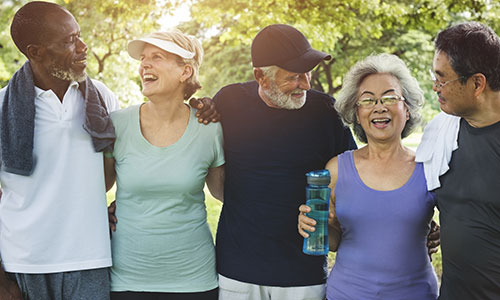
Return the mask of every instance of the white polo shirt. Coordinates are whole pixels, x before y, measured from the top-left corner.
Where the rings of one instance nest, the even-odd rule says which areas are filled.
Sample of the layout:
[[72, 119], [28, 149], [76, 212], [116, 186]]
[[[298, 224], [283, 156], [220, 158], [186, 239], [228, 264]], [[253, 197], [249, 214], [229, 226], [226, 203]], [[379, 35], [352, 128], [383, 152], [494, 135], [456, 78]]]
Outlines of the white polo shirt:
[[[4, 269], [9, 272], [24, 273], [44, 273], [63, 272], [107, 267], [111, 266], [110, 242], [105, 195], [105, 186], [103, 164], [103, 154], [94, 151], [90, 135], [83, 129], [84, 115], [84, 100], [76, 82], [72, 82], [61, 102], [51, 90], [46, 91], [36, 88], [34, 146], [34, 172], [29, 176], [20, 176], [0, 170], [0, 181], [3, 193], [0, 203], [0, 253]], [[109, 111], [116, 110], [120, 107], [113, 93], [99, 81], [93, 80], [104, 99]], [[0, 104], [4, 100], [5, 88], [0, 91]]]

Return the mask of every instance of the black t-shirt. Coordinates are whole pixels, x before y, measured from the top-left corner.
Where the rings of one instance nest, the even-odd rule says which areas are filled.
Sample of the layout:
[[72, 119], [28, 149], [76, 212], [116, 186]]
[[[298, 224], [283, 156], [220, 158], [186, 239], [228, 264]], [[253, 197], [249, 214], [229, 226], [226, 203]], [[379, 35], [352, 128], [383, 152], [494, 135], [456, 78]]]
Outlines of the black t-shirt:
[[333, 98], [317, 91], [308, 91], [306, 104], [299, 110], [278, 109], [269, 107], [258, 96], [258, 84], [253, 81], [228, 86], [220, 90], [214, 98], [223, 128], [226, 165], [226, 175], [223, 207], [217, 231], [216, 247], [218, 272], [227, 277], [244, 282], [272, 286], [300, 286], [322, 284], [326, 279], [326, 256], [310, 256], [302, 253], [303, 238], [297, 232], [298, 206], [305, 202], [306, 173], [312, 170], [323, 169], [330, 158], [349, 149], [355, 148], [355, 144], [349, 129], [342, 125], [333, 107]]
[[443, 261], [443, 275], [440, 293], [440, 299], [447, 300], [472, 299], [500, 299], [500, 122], [483, 128], [473, 128], [465, 120], [461, 118], [458, 140], [458, 149], [453, 152], [449, 171], [440, 177], [442, 187], [436, 190], [438, 207], [440, 211], [441, 235], [441, 245]]

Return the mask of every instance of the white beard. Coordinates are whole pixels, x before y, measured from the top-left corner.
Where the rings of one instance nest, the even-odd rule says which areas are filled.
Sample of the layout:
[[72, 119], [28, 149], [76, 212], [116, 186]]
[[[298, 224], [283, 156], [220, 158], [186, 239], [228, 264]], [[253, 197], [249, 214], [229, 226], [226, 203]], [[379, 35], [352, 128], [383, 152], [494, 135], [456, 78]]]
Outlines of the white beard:
[[306, 100], [306, 93], [301, 97], [295, 100], [292, 96], [293, 93], [304, 92], [304, 90], [300, 89], [296, 89], [288, 94], [283, 94], [273, 80], [269, 89], [261, 89], [270, 102], [276, 106], [281, 108], [290, 110], [299, 109], [305, 104]]
[[60, 67], [54, 64], [51, 67], [51, 74], [52, 76], [61, 80], [68, 81], [72, 81], [81, 82], [85, 80], [87, 76], [88, 75], [84, 72], [80, 73], [82, 74], [77, 74], [76, 72], [71, 69], [67, 70], [64, 70]]

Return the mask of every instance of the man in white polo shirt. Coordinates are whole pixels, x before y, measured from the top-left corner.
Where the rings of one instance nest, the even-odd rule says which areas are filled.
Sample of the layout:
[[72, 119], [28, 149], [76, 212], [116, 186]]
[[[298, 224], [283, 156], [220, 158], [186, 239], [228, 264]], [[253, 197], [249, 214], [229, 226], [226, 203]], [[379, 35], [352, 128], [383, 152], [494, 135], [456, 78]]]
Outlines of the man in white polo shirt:
[[0, 202], [0, 252], [2, 268], [0, 268], [0, 299], [109, 299], [109, 285], [108, 268], [111, 264], [110, 243], [105, 195], [105, 187], [102, 151], [111, 147], [114, 139], [114, 130], [107, 112], [120, 108], [116, 98], [101, 82], [88, 79], [85, 73], [87, 47], [80, 37], [80, 29], [74, 17], [60, 5], [44, 2], [29, 2], [16, 13], [11, 26], [11, 35], [17, 47], [29, 60], [11, 79], [8, 86], [0, 91], [0, 130], [1, 158], [0, 181], [3, 192]]

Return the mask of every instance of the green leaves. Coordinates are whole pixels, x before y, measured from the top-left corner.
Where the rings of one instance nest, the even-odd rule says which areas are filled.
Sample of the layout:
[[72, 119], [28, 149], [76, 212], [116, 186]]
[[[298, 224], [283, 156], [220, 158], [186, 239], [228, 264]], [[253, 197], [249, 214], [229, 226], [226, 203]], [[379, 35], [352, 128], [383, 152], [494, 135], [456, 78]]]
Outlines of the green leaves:
[[[182, 31], [194, 35], [203, 41], [205, 56], [200, 75], [203, 87], [197, 94], [211, 96], [223, 86], [231, 83], [253, 79], [250, 52], [251, 41], [258, 31], [269, 24], [280, 23], [293, 25], [304, 33], [314, 48], [330, 53], [334, 59], [321, 63], [313, 73], [313, 87], [333, 95], [340, 89], [343, 76], [354, 63], [368, 55], [383, 52], [396, 54], [406, 62], [428, 95], [429, 109], [438, 109], [427, 76], [427, 69], [431, 67], [433, 54], [433, 40], [438, 31], [463, 20], [476, 20], [486, 23], [500, 33], [500, 5], [499, 1], [478, 0], [325, 0], [107, 0], [55, 0], [72, 12], [79, 22], [84, 40], [89, 47], [88, 74], [103, 81], [118, 95], [124, 106], [143, 100], [137, 71], [138, 63], [129, 57], [126, 51], [127, 43], [132, 39], [160, 29], [159, 17], [171, 16], [181, 3], [190, 5], [192, 20], [179, 26]], [[9, 78], [21, 65], [25, 59], [15, 47], [10, 38], [9, 28], [13, 14], [26, 1], [22, 0], [12, 0], [0, 2], [0, 86], [4, 86]]]

